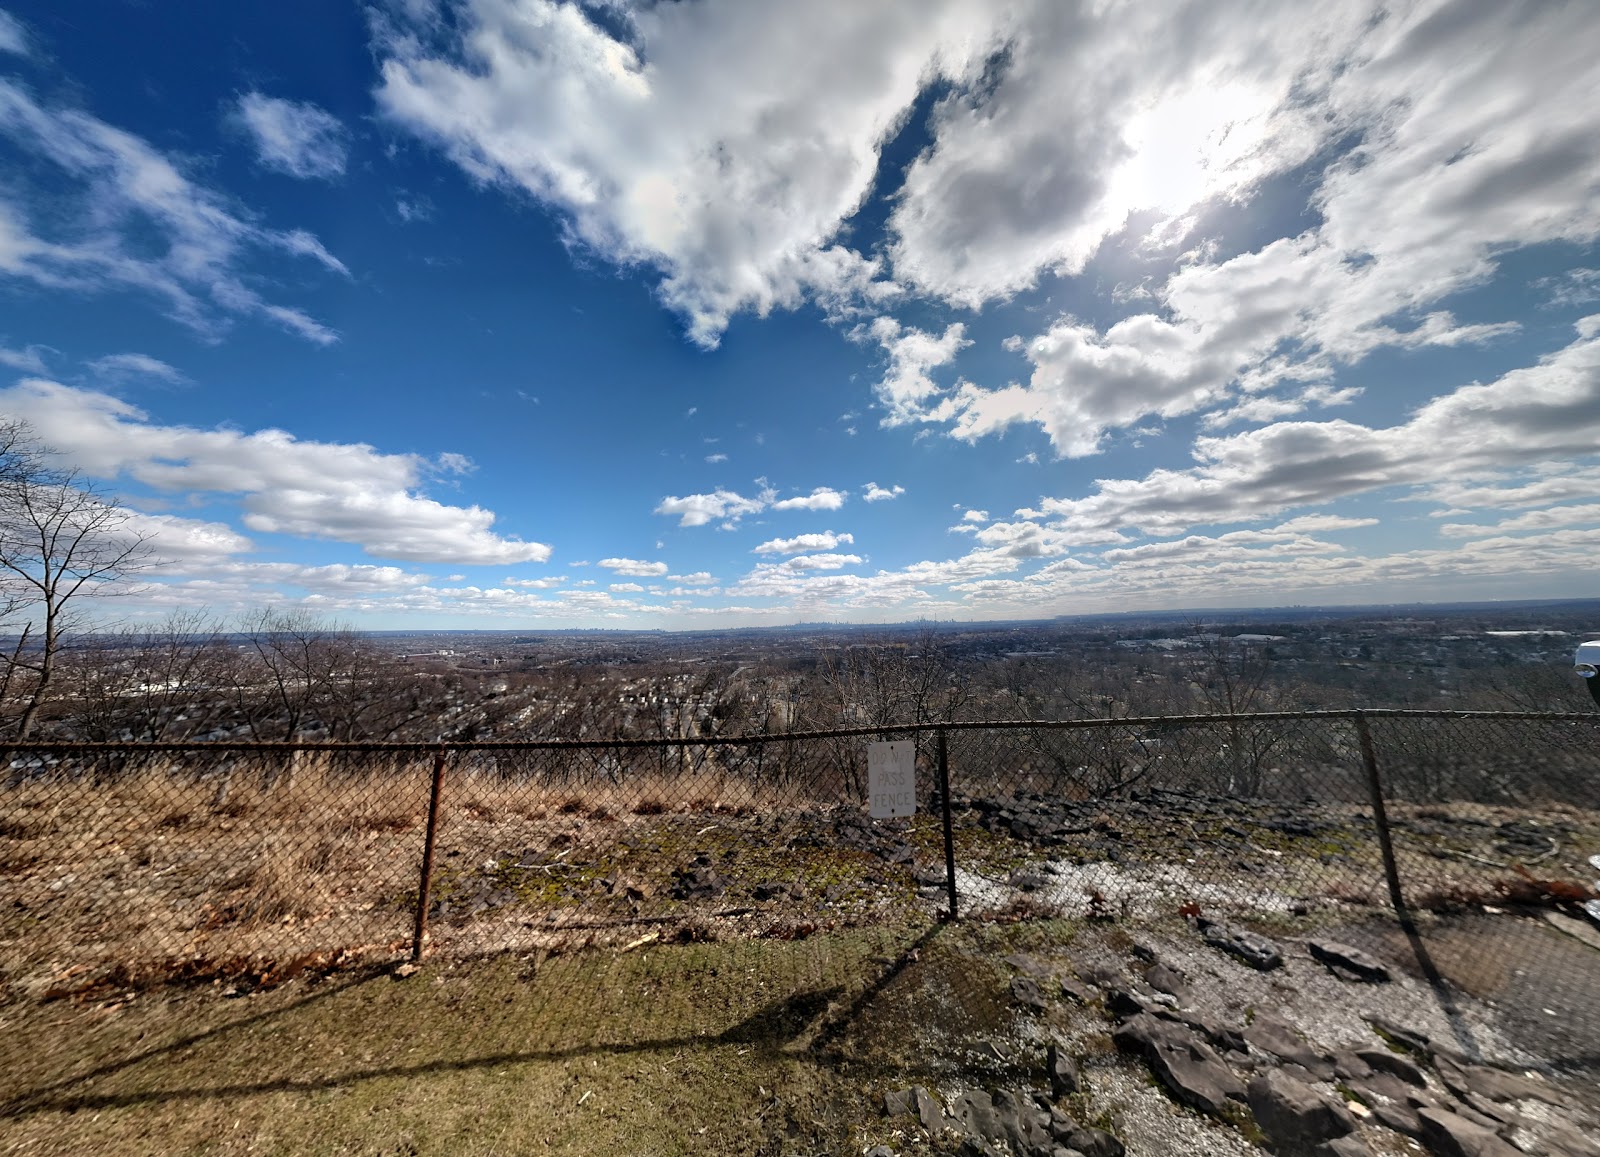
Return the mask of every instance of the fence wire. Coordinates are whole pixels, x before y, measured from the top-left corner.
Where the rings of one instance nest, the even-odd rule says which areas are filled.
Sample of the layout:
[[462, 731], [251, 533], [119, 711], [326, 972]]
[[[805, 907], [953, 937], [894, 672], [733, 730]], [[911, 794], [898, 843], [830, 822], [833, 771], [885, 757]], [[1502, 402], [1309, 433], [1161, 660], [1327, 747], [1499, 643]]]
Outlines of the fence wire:
[[[1600, 715], [1366, 712], [939, 725], [727, 738], [450, 745], [9, 744], [0, 796], [0, 981], [30, 994], [256, 970], [258, 975], [429, 951], [450, 955], [679, 940], [803, 936], [840, 927], [931, 922], [950, 906], [943, 815], [948, 801], [957, 908], [963, 917], [1022, 918], [1038, 915], [1137, 920], [1197, 914], [1269, 918], [1325, 913], [1355, 922], [1383, 916], [1390, 902], [1368, 773], [1380, 774], [1400, 882], [1414, 911], [1481, 910], [1484, 905], [1576, 905], [1593, 896], [1588, 856], [1600, 853]], [[916, 739], [919, 812], [907, 820], [872, 820], [867, 813], [868, 744], [879, 737]], [[950, 800], [938, 788], [941, 732]], [[1367, 727], [1376, 768], [1364, 761], [1360, 729]]]

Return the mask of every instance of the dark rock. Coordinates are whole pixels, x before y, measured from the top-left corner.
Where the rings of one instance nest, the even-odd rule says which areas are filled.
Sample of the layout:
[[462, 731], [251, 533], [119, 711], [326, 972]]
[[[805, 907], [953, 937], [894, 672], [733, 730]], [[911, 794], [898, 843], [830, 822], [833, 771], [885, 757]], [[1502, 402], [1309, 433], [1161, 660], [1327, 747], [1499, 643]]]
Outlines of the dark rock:
[[931, 1134], [936, 1135], [948, 1126], [948, 1122], [942, 1104], [923, 1086], [915, 1086], [911, 1089], [916, 1114], [923, 1127]]
[[1125, 1149], [1122, 1143], [1110, 1133], [1090, 1127], [1081, 1127], [1063, 1139], [1068, 1149], [1078, 1152], [1084, 1157], [1124, 1157]]
[[1325, 1141], [1308, 1150], [1309, 1157], [1372, 1157], [1372, 1151], [1355, 1133]]
[[1379, 1035], [1387, 1040], [1400, 1045], [1419, 1055], [1425, 1056], [1432, 1051], [1429, 1038], [1425, 1033], [1409, 1028], [1378, 1014], [1363, 1012], [1362, 1016]]
[[1093, 998], [1089, 988], [1076, 980], [1068, 978], [1062, 978], [1057, 982], [1062, 996], [1084, 1005], [1090, 1003]]
[[1368, 983], [1383, 983], [1391, 981], [1391, 975], [1387, 967], [1365, 952], [1331, 940], [1314, 939], [1307, 942], [1312, 956], [1337, 973], [1346, 974]]
[[1210, 1047], [1190, 1029], [1143, 1013], [1130, 1019], [1115, 1030], [1113, 1040], [1120, 1049], [1142, 1056], [1153, 1072], [1180, 1101], [1213, 1115], [1219, 1114], [1229, 1100], [1243, 1102], [1246, 1096], [1244, 1087]]
[[1424, 1139], [1431, 1151], [1439, 1157], [1518, 1157], [1518, 1151], [1496, 1135], [1493, 1130], [1474, 1123], [1457, 1114], [1437, 1109], [1421, 1109], [1418, 1114], [1423, 1130]]
[[1207, 943], [1237, 958], [1251, 967], [1264, 971], [1276, 969], [1283, 964], [1282, 951], [1268, 938], [1227, 923], [1207, 920], [1202, 918], [1199, 923], [1202, 934]]
[[1047, 1050], [1047, 1073], [1050, 1081], [1052, 1096], [1058, 1099], [1078, 1092], [1081, 1087], [1081, 1076], [1074, 1060], [1063, 1051], [1057, 1043], [1051, 1043]]
[[1076, 971], [1081, 980], [1100, 989], [1107, 989], [1123, 984], [1124, 976], [1121, 970], [1107, 964], [1095, 963], [1079, 967]]
[[877, 1145], [865, 1151], [864, 1157], [896, 1157], [894, 1151], [888, 1145]]
[[1335, 1052], [1333, 1060], [1336, 1077], [1346, 1080], [1361, 1078], [1369, 1075], [1372, 1071], [1371, 1066], [1359, 1058], [1355, 1052], [1348, 1050], [1340, 1050]]
[[986, 1141], [999, 1136], [1001, 1130], [990, 1095], [982, 1090], [968, 1090], [957, 1094], [952, 1103], [951, 1110], [955, 1125], [970, 1138]]
[[884, 1114], [891, 1117], [910, 1114], [914, 1111], [915, 1099], [911, 1088], [901, 1090], [892, 1090], [885, 1093]]
[[1049, 885], [1049, 879], [1040, 873], [1023, 870], [1012, 872], [1008, 879], [1009, 885], [1024, 893], [1030, 893], [1041, 890]]
[[1047, 965], [1030, 955], [1022, 953], [1015, 953], [1005, 957], [1004, 961], [1022, 974], [1037, 977], [1043, 977], [1048, 975], [1049, 969]]
[[1390, 1074], [1413, 1086], [1426, 1088], [1426, 1079], [1421, 1069], [1403, 1056], [1380, 1049], [1362, 1049], [1355, 1052], [1355, 1057], [1373, 1070]]
[[907, 864], [912, 862], [914, 857], [913, 849], [909, 845], [901, 844], [885, 849], [881, 854], [882, 858], [889, 864]]
[[[1370, 1072], [1364, 1076], [1348, 1080], [1348, 1087], [1382, 1125], [1406, 1135], [1418, 1138], [1422, 1137], [1422, 1128], [1412, 1101], [1415, 1090], [1395, 1076], [1385, 1072]], [[1440, 1107], [1430, 1103], [1427, 1107]]]
[[992, 1101], [995, 1117], [1003, 1133], [990, 1139], [1008, 1143], [1014, 1153], [1031, 1157], [1037, 1153], [1047, 1157], [1055, 1147], [1049, 1128], [1050, 1118], [1048, 1113], [1034, 1105], [1032, 1101], [1021, 1094], [1005, 1090], [995, 1092]]
[[1151, 987], [1175, 998], [1181, 1007], [1191, 1004], [1189, 990], [1181, 973], [1167, 964], [1158, 962], [1152, 965], [1145, 971], [1144, 978]]
[[1119, 986], [1114, 986], [1106, 990], [1104, 998], [1105, 1009], [1118, 1019], [1136, 1016], [1149, 1011], [1147, 1004], [1129, 989]]
[[1332, 1062], [1318, 1054], [1295, 1034], [1290, 1027], [1270, 1017], [1259, 1017], [1242, 1031], [1243, 1037], [1251, 1046], [1284, 1061], [1300, 1066], [1319, 1080], [1329, 1080], [1335, 1075], [1335, 1068]]
[[948, 877], [944, 867], [930, 867], [928, 868], [918, 868], [913, 871], [913, 879], [916, 884], [923, 887], [947, 887]]
[[1080, 1128], [1077, 1122], [1067, 1114], [1052, 1106], [1047, 1109], [1049, 1117], [1048, 1127], [1052, 1136], [1056, 1141], [1064, 1144], [1067, 1138]]
[[1269, 1070], [1252, 1078], [1247, 1089], [1249, 1105], [1259, 1127], [1276, 1148], [1291, 1150], [1349, 1134], [1355, 1130], [1355, 1121], [1345, 1106], [1278, 1070]]
[[1040, 1011], [1045, 1011], [1049, 1005], [1038, 981], [1029, 976], [1016, 976], [1011, 979], [1010, 989], [1013, 1000], [1020, 1005]]
[[1536, 1099], [1557, 1107], [1564, 1104], [1559, 1091], [1541, 1083], [1519, 1075], [1480, 1065], [1460, 1064], [1445, 1056], [1435, 1056], [1435, 1063], [1440, 1076], [1451, 1091], [1462, 1097], [1474, 1096], [1496, 1102], [1512, 1102], [1520, 1100]]

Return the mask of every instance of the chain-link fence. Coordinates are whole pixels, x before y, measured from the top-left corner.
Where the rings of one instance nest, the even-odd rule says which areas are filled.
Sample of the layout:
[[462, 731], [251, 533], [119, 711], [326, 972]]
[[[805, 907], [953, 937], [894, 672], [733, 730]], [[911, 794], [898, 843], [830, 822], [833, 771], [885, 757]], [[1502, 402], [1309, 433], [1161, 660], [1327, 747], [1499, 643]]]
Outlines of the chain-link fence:
[[[949, 916], [1016, 919], [1036, 915], [1132, 920], [1188, 915], [1388, 922], [1399, 898], [1406, 913], [1563, 906], [1580, 918], [1600, 849], [1600, 715], [1371, 711], [947, 725], [728, 738], [451, 745], [10, 744], [0, 794], [0, 971], [13, 989], [37, 993], [235, 974], [273, 976], [428, 951], [461, 954], [736, 937], [796, 937], [852, 925], [926, 922]], [[912, 818], [873, 821], [866, 810], [870, 742], [903, 737], [916, 740], [919, 808]]]

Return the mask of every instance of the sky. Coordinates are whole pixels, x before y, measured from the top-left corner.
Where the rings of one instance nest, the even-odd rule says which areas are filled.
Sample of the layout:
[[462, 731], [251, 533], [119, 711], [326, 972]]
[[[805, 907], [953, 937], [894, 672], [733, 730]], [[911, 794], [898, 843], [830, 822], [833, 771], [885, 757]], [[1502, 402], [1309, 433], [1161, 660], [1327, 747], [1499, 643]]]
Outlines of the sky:
[[674, 0], [288, 0], [253, 6], [197, 0], [0, 0], [0, 415], [24, 419], [62, 464], [119, 501], [154, 553], [137, 589], [100, 607], [120, 620], [298, 606], [362, 629], [709, 628], [813, 622], [1012, 619], [1126, 610], [1570, 597], [1600, 595], [1600, 8], [1587, 0], [1338, 3], [1070, 0]]

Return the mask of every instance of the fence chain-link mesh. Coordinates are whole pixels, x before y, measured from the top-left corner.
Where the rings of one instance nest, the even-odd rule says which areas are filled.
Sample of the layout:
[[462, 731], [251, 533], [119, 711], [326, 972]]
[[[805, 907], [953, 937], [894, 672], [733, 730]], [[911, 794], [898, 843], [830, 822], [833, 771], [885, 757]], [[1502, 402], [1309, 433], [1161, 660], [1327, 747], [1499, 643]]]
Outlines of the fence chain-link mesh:
[[[1395, 929], [1360, 730], [1366, 726], [1384, 791], [1399, 876], [1411, 908], [1426, 914], [1511, 905], [1580, 908], [1595, 875], [1586, 858], [1600, 852], [1600, 716], [1344, 712], [1021, 723], [969, 723], [736, 738], [423, 745], [9, 745], [0, 797], [0, 966], [5, 984], [36, 994], [151, 979], [216, 976], [246, 965], [265, 974], [410, 953], [421, 915], [428, 951], [442, 955], [769, 936], [795, 939], [839, 927], [928, 923], [949, 907], [938, 750], [944, 737], [958, 909], [963, 917], [1024, 918], [1033, 915], [1142, 920], [1182, 915], [1277, 918], [1325, 912]], [[869, 743], [894, 737], [916, 739], [918, 812], [908, 819], [871, 820], [866, 805]], [[429, 885], [419, 906], [437, 759], [442, 761]]]

